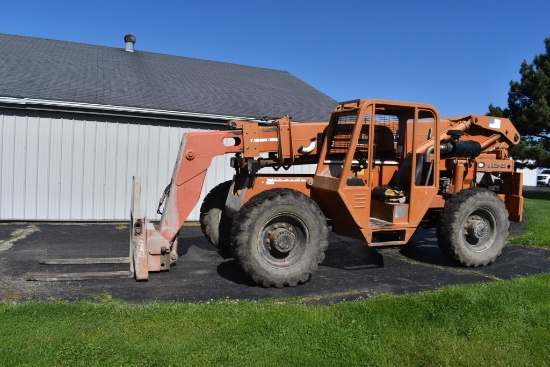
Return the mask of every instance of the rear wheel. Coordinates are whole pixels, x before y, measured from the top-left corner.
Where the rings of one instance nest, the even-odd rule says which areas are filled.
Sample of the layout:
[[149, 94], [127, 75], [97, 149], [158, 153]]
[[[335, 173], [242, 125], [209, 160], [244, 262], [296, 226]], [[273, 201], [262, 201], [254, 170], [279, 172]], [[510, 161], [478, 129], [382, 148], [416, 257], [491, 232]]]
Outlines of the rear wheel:
[[230, 242], [232, 219], [225, 215], [225, 204], [233, 181], [226, 181], [213, 188], [206, 196], [200, 209], [200, 223], [202, 231], [205, 236], [214, 247], [223, 252], [230, 252]]
[[438, 244], [442, 251], [453, 261], [463, 266], [471, 267], [484, 266], [490, 264], [500, 255], [508, 237], [509, 222], [507, 209], [501, 199], [494, 193], [488, 190], [476, 187], [463, 190], [453, 195], [447, 202], [441, 214], [440, 221], [437, 231]]
[[234, 256], [249, 277], [255, 282], [265, 287], [274, 287], [293, 286], [308, 281], [324, 258], [324, 252], [328, 246], [328, 230], [325, 217], [315, 202], [302, 193], [288, 189], [274, 189], [260, 193], [243, 205], [234, 221], [232, 233], [232, 247]]

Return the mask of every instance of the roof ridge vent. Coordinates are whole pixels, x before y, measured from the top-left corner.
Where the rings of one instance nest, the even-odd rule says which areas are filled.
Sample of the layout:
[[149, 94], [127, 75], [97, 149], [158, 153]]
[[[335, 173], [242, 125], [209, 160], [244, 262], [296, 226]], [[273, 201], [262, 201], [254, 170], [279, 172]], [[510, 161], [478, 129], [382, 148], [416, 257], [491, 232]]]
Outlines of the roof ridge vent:
[[134, 35], [128, 34], [124, 37], [124, 39], [126, 46], [126, 51], [130, 52], [134, 52], [134, 45], [136, 41], [136, 37]]

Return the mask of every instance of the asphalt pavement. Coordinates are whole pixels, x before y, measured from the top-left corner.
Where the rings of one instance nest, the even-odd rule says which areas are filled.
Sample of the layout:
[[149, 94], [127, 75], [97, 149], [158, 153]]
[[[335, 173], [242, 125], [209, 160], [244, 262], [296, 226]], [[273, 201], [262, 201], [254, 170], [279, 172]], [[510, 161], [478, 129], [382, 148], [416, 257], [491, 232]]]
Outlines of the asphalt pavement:
[[198, 226], [184, 226], [180, 235], [180, 258], [170, 271], [150, 274], [150, 279], [144, 283], [130, 279], [113, 279], [57, 282], [27, 281], [25, 274], [40, 272], [70, 272], [92, 270], [126, 270], [127, 265], [75, 266], [42, 265], [37, 262], [42, 258], [127, 256], [129, 244], [129, 229], [127, 223], [83, 223], [79, 224], [27, 223], [0, 223], [0, 301], [53, 300], [75, 301], [109, 296], [113, 298], [136, 303], [148, 303], [160, 301], [195, 302], [230, 299], [247, 300], [300, 298], [307, 302], [327, 303], [364, 298], [379, 294], [399, 294], [429, 290], [455, 284], [497, 281], [550, 271], [550, 250], [508, 244], [495, 263], [484, 268], [464, 268], [454, 266], [440, 253], [434, 231], [419, 229], [406, 247], [374, 250], [359, 241], [331, 234], [325, 260], [308, 283], [292, 288], [263, 288], [250, 282], [233, 258], [225, 258], [216, 251], [203, 236]]

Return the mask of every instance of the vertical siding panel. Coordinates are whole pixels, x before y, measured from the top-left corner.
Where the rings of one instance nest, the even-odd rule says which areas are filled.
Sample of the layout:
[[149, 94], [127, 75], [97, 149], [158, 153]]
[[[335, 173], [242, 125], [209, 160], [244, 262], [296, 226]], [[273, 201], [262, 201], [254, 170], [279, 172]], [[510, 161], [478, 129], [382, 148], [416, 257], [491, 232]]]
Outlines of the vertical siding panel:
[[59, 219], [63, 220], [67, 220], [71, 219], [71, 202], [73, 170], [73, 155], [74, 146], [73, 142], [74, 130], [74, 122], [71, 118], [71, 115], [61, 115], [61, 150], [59, 183]]
[[179, 127], [170, 127], [169, 130], [169, 159], [165, 162], [167, 175], [169, 179], [172, 177], [174, 166], [177, 156], [181, 142], [183, 131], [183, 129]]
[[49, 169], [48, 176], [48, 218], [55, 220], [60, 219], [59, 215], [60, 211], [60, 199], [61, 168], [62, 146], [62, 121], [57, 114], [52, 114], [50, 121], [50, 138], [49, 142], [50, 148], [50, 152], [48, 165]]
[[13, 171], [12, 175], [13, 193], [12, 201], [13, 203], [12, 216], [17, 219], [24, 217], [25, 195], [25, 176], [26, 168], [25, 170], [26, 148], [25, 150], [26, 142], [26, 117], [16, 113], [14, 120], [14, 135], [13, 158]]
[[51, 114], [42, 111], [39, 116], [38, 152], [37, 163], [37, 177], [38, 185], [36, 191], [36, 199], [37, 204], [36, 211], [36, 215], [37, 219], [45, 218], [49, 219], [49, 202], [50, 198], [49, 193], [49, 173], [50, 151], [51, 147], [50, 144]]
[[94, 169], [95, 173], [94, 178], [94, 191], [93, 218], [97, 218], [101, 220], [105, 219], [105, 190], [106, 180], [107, 156], [106, 152], [107, 148], [107, 124], [103, 121], [96, 122], [95, 141], [95, 150]]
[[7, 147], [5, 150], [4, 143], [5, 136], [4, 129], [5, 128], [4, 121], [4, 116], [7, 110], [0, 108], [0, 218], [3, 218], [3, 205], [1, 205], [3, 201], [3, 181], [5, 176], [3, 174], [4, 160], [7, 153]]
[[160, 178], [158, 177], [159, 173], [159, 165], [160, 159], [159, 155], [160, 151], [159, 142], [159, 126], [152, 125], [148, 125], [148, 140], [147, 144], [148, 146], [147, 165], [148, 169], [145, 177], [141, 177], [146, 180], [146, 188], [147, 192], [146, 205], [148, 216], [150, 218], [157, 218], [156, 209], [160, 195], [159, 193], [160, 189], [158, 183]]
[[94, 186], [95, 168], [96, 132], [97, 122], [86, 119], [85, 121], [84, 134], [84, 161], [82, 187], [82, 198], [81, 196], [82, 207], [80, 219], [94, 218]]
[[146, 210], [149, 208], [148, 202], [149, 196], [148, 183], [148, 179], [151, 175], [148, 164], [149, 162], [148, 155], [149, 157], [149, 141], [148, 137], [149, 133], [149, 125], [138, 125], [138, 140], [137, 155], [138, 159], [136, 169], [136, 175], [141, 177], [142, 188], [141, 199], [142, 197], [141, 209], [145, 214], [150, 213]]
[[106, 123], [106, 132], [105, 163], [104, 192], [103, 199], [104, 213], [103, 215], [104, 219], [115, 219], [114, 206], [116, 199], [116, 171], [118, 150], [119, 148], [117, 144], [117, 134], [119, 123], [115, 122], [113, 123]]
[[3, 191], [2, 187], [3, 187], [2, 183], [3, 179], [3, 165], [4, 167], [3, 160], [6, 153], [4, 150], [4, 118], [5, 110], [1, 108], [0, 109], [0, 218], [2, 218], [2, 201], [3, 197], [2, 193]]
[[[169, 162], [172, 160], [170, 148], [170, 137], [171, 127], [158, 127], [159, 132], [158, 137], [158, 143], [159, 151], [158, 158], [156, 162], [157, 175], [156, 176], [157, 198], [155, 206], [158, 206], [158, 202], [166, 186], [170, 184], [171, 174], [170, 170], [168, 168]], [[155, 219], [156, 218], [160, 219], [160, 215], [156, 214], [156, 208], [154, 208]]]
[[40, 121], [37, 115], [28, 114], [26, 123], [27, 127], [26, 140], [26, 155], [25, 166], [26, 174], [25, 196], [24, 200], [25, 204], [24, 213], [24, 219], [32, 220], [33, 219], [37, 219], [37, 190], [39, 182], [38, 181], [38, 157], [40, 153], [39, 150], [39, 125]]
[[113, 219], [125, 219], [128, 214], [126, 212], [126, 198], [128, 175], [128, 123], [126, 119], [118, 122], [118, 127], [116, 143], [117, 147], [116, 164], [116, 170], [114, 179], [115, 191], [114, 193], [115, 197], [113, 203], [114, 216]]
[[39, 187], [41, 187], [40, 166], [40, 157], [44, 154], [40, 151], [41, 147], [41, 139], [40, 134], [41, 124], [46, 122], [41, 122], [41, 117], [37, 114], [36, 119], [36, 128], [37, 132], [36, 147], [36, 155], [34, 160], [35, 166], [36, 187], [34, 189], [34, 196], [33, 198], [35, 203], [34, 214], [34, 218], [39, 218], [38, 215], [39, 209], [41, 205], [38, 200], [39, 196]]
[[70, 193], [71, 197], [70, 220], [79, 220], [83, 218], [83, 193], [84, 173], [86, 168], [85, 157], [85, 132], [86, 125], [85, 121], [75, 119], [79, 116], [77, 114], [72, 122], [74, 126], [72, 138], [72, 153], [71, 157], [72, 161], [72, 175], [70, 179], [71, 185]]
[[139, 176], [138, 166], [139, 158], [139, 154], [140, 149], [139, 144], [139, 133], [140, 125], [129, 123], [128, 126], [128, 140], [127, 151], [128, 149], [126, 187], [128, 187], [125, 197], [125, 208], [126, 218], [130, 219], [129, 218], [129, 213], [131, 205], [131, 200], [132, 190], [131, 185], [133, 176]]
[[1, 200], [0, 211], [2, 218], [13, 219], [13, 206], [14, 202], [13, 189], [13, 177], [15, 145], [15, 117], [10, 110], [9, 114], [3, 115], [1, 130], [2, 134], [1, 138], [2, 142], [2, 155], [0, 158], [2, 162], [1, 167], [1, 175], [2, 175], [0, 199]]
[[123, 181], [124, 195], [123, 197], [124, 201], [124, 205], [118, 209], [123, 211], [124, 218], [129, 218], [130, 205], [131, 185], [133, 178], [133, 168], [131, 168], [131, 161], [135, 160], [135, 156], [131, 155], [132, 149], [136, 142], [130, 140], [130, 133], [132, 125], [130, 120], [128, 119], [126, 120], [125, 133], [126, 155], [124, 163], [125, 170], [124, 176], [121, 180], [121, 184]]

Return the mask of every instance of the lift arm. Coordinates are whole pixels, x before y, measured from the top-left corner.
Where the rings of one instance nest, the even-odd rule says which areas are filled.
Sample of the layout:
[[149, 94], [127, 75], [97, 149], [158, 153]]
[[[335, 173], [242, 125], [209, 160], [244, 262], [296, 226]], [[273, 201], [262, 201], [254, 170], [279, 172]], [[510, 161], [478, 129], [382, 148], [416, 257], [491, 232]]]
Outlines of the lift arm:
[[[132, 225], [131, 240], [134, 254], [142, 254], [141, 258], [134, 256], [135, 279], [147, 279], [150, 271], [168, 270], [171, 263], [177, 260], [177, 235], [181, 227], [199, 200], [207, 171], [214, 157], [231, 153], [236, 154], [235, 167], [237, 172], [253, 174], [262, 167], [275, 166], [282, 166], [313, 163], [317, 163], [317, 142], [328, 122], [290, 123], [290, 117], [286, 116], [265, 127], [255, 122], [233, 120], [229, 124], [230, 131], [220, 131], [190, 132], [184, 135], [179, 150], [163, 212], [159, 225], [148, 222], [146, 218], [133, 218]], [[259, 157], [264, 153], [268, 153], [267, 159]]]

